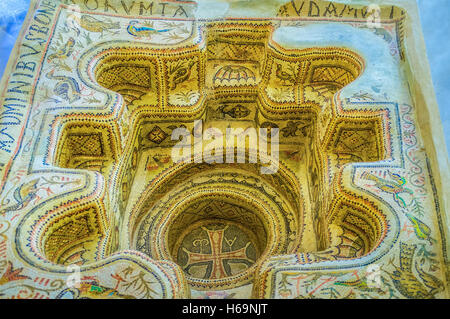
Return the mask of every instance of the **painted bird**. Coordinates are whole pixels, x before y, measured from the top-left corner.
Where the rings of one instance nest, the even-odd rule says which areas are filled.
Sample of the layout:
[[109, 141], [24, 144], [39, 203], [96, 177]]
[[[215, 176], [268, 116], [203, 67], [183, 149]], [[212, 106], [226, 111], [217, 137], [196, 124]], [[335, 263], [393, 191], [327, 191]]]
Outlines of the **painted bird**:
[[133, 20], [132, 22], [131, 20], [127, 28], [128, 33], [133, 36], [140, 37], [150, 37], [155, 34], [159, 33], [168, 32], [172, 30], [170, 29], [164, 29], [158, 30], [151, 27], [145, 26], [138, 27], [135, 25], [139, 24], [139, 21]]
[[[103, 32], [107, 31], [120, 29], [120, 22], [103, 21], [88, 15], [83, 15], [80, 17], [74, 14], [68, 16], [67, 20], [73, 23], [74, 21], [79, 26], [84, 29], [91, 32], [100, 33], [103, 35]], [[80, 33], [79, 29], [76, 28], [78, 36]]]
[[431, 289], [429, 293], [434, 296], [436, 294], [444, 290], [445, 288], [443, 282], [439, 279], [433, 275], [429, 274], [425, 272], [419, 267], [417, 261], [415, 264], [415, 268], [420, 277], [426, 286]]
[[49, 79], [58, 81], [53, 90], [54, 93], [64, 99], [72, 103], [80, 99], [81, 92], [78, 84], [74, 78], [65, 76], [55, 76], [54, 73], [55, 70], [52, 70], [45, 75]]
[[135, 297], [130, 295], [126, 295], [120, 294], [117, 290], [103, 286], [102, 286], [95, 282], [86, 282], [80, 284], [79, 288], [74, 288], [76, 287], [66, 289], [61, 292], [57, 297], [57, 299], [62, 298], [68, 293], [71, 293], [74, 299], [135, 299]]
[[431, 229], [425, 224], [421, 221], [415, 217], [408, 213], [405, 213], [405, 214], [409, 220], [413, 225], [415, 234], [419, 239], [426, 240], [430, 242], [432, 245], [432, 241], [436, 241], [430, 237], [431, 233]]
[[355, 280], [351, 281], [339, 281], [334, 283], [335, 285], [347, 287], [356, 289], [361, 291], [370, 292], [376, 291], [380, 292], [381, 290], [382, 289], [376, 287], [370, 286], [367, 282], [367, 278], [363, 277], [365, 278], [359, 278]]
[[[413, 257], [416, 249], [416, 245], [410, 244], [400, 243], [400, 267], [397, 267], [393, 262], [392, 258], [389, 263], [396, 269], [392, 273], [382, 270], [390, 276], [395, 287], [404, 297], [411, 299], [433, 299], [435, 294], [438, 292], [441, 285], [439, 280], [435, 277], [431, 275], [425, 274], [422, 270], [418, 271], [420, 277], [425, 283], [425, 285], [415, 276], [412, 270]], [[428, 291], [427, 287], [432, 289]], [[416, 266], [416, 270], [418, 270], [417, 265]]]
[[17, 203], [15, 205], [11, 206], [5, 208], [0, 210], [0, 215], [8, 211], [14, 211], [19, 210], [25, 207], [36, 197], [37, 185], [39, 181], [39, 178], [30, 181], [26, 183], [15, 189], [13, 196]]
[[276, 75], [285, 85], [286, 83], [287, 82], [294, 82], [295, 80], [293, 75], [285, 71], [283, 71], [282, 66], [282, 65], [277, 63], [276, 74]]
[[376, 35], [380, 36], [386, 41], [389, 43], [393, 40], [392, 36], [386, 29], [382, 28], [376, 28], [374, 32]]
[[188, 80], [191, 74], [191, 70], [193, 66], [195, 63], [194, 61], [190, 61], [190, 62], [183, 66], [178, 67], [173, 70], [173, 76], [172, 74], [170, 89], [174, 90], [177, 86], [177, 85], [182, 83], [187, 80]]
[[47, 59], [48, 62], [52, 62], [54, 59], [61, 60], [65, 59], [70, 56], [73, 52], [74, 47], [75, 43], [75, 39], [72, 37], [70, 37], [63, 47], [59, 49], [56, 53], [49, 55]]
[[371, 173], [364, 172], [361, 177], [367, 180], [375, 181], [376, 182], [375, 186], [379, 189], [385, 192], [392, 194], [395, 202], [405, 209], [406, 203], [403, 198], [398, 195], [405, 192], [412, 195], [413, 191], [403, 186], [406, 184], [406, 179], [402, 177], [398, 174], [388, 172], [388, 173], [392, 180], [387, 180], [379, 177]]

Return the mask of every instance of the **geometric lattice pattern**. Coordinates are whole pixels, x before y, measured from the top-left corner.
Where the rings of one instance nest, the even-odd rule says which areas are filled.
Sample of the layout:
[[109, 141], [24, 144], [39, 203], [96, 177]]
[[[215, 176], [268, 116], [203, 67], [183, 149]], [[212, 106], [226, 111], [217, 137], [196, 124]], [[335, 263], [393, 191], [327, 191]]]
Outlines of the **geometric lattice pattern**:
[[103, 151], [103, 147], [100, 132], [95, 134], [81, 134], [77, 135], [73, 134], [68, 135], [67, 140], [68, 145], [66, 146], [71, 149], [71, 154], [75, 156], [100, 156], [104, 155]]

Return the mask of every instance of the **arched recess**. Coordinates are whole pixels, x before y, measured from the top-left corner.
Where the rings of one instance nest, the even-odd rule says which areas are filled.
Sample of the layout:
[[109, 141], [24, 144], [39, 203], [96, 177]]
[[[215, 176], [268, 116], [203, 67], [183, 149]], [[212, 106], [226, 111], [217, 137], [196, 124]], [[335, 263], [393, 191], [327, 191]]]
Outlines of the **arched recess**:
[[[327, 254], [327, 249], [335, 249], [338, 238], [343, 240], [335, 260], [365, 256], [383, 239], [384, 223], [383, 217], [367, 220], [364, 209], [354, 203], [340, 203], [332, 189], [331, 179], [346, 165], [355, 162], [379, 161], [384, 158], [382, 121], [378, 115], [369, 114], [365, 123], [353, 122], [351, 116], [337, 114], [335, 100], [337, 93], [363, 73], [364, 61], [357, 53], [345, 48], [286, 49], [269, 38], [274, 28], [269, 24], [261, 26], [260, 34], [246, 48], [241, 39], [252, 31], [250, 25], [218, 24], [210, 28], [211, 36], [205, 43], [174, 51], [160, 51], [142, 47], [128, 47], [89, 53], [84, 64], [91, 66], [89, 74], [98, 85], [122, 95], [125, 109], [115, 125], [121, 128], [111, 132], [107, 125], [69, 122], [62, 129], [55, 157], [57, 165], [68, 168], [87, 169], [101, 173], [105, 180], [105, 194], [107, 222], [96, 256], [105, 256], [117, 250], [133, 248], [143, 252], [152, 258], [179, 262], [183, 268], [187, 263], [178, 254], [184, 251], [174, 238], [190, 236], [180, 231], [187, 223], [200, 224], [209, 218], [182, 220], [187, 211], [206, 202], [195, 196], [181, 208], [175, 207], [197, 182], [217, 178], [216, 182], [198, 188], [198, 193], [220, 205], [249, 212], [259, 220], [253, 223], [231, 220], [223, 214], [215, 215], [214, 219], [229, 223], [229, 229], [241, 230], [255, 248], [252, 260], [243, 271], [226, 270], [224, 278], [197, 278], [188, 272], [190, 284], [199, 289], [231, 288], [252, 282], [256, 269], [273, 256], [302, 253], [319, 256]], [[171, 149], [176, 142], [168, 140], [172, 129], [183, 126], [195, 131], [191, 123], [195, 119], [204, 120], [205, 127], [233, 123], [259, 128], [279, 128], [281, 157], [278, 173], [264, 177], [260, 175], [257, 165], [200, 164], [174, 165], [169, 158], [165, 162], [151, 152]], [[70, 239], [68, 244], [56, 242], [61, 229], [71, 230], [79, 226], [78, 219], [62, 225], [55, 218], [53, 231], [42, 232], [43, 254], [53, 261], [62, 262], [76, 249], [88, 236]], [[133, 192], [142, 177], [139, 167], [150, 156], [158, 166], [146, 181], [142, 197]], [[245, 49], [247, 53], [231, 61], [218, 51], [211, 55], [214, 48], [236, 53]], [[352, 135], [369, 134], [370, 140], [362, 146], [352, 142]], [[108, 134], [112, 134], [122, 145], [112, 145]], [[192, 94], [179, 91], [190, 83]], [[250, 229], [260, 227], [266, 235], [260, 235]], [[91, 153], [80, 151], [89, 144]], [[255, 58], [259, 53], [261, 58], [256, 66]], [[214, 70], [207, 68], [212, 63], [217, 65]], [[328, 213], [345, 210], [349, 213]], [[184, 93], [185, 99], [175, 99]], [[97, 223], [91, 217], [91, 226]], [[163, 200], [167, 206], [160, 206]]]

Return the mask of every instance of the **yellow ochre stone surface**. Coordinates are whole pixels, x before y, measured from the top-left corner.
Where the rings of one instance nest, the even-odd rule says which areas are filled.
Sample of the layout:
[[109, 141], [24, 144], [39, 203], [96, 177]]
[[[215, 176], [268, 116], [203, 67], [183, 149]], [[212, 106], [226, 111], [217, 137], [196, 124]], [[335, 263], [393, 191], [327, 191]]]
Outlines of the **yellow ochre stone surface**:
[[[449, 229], [449, 166], [415, 0], [352, 0], [211, 0], [205, 1], [33, 0], [0, 86], [0, 298], [403, 298], [450, 298]], [[182, 130], [190, 133], [182, 162], [174, 159], [180, 140], [172, 137]], [[259, 137], [248, 134], [252, 129], [268, 133]], [[240, 132], [231, 143], [227, 131]], [[243, 141], [241, 158], [235, 139]], [[236, 153], [236, 161], [228, 161], [228, 155]]]

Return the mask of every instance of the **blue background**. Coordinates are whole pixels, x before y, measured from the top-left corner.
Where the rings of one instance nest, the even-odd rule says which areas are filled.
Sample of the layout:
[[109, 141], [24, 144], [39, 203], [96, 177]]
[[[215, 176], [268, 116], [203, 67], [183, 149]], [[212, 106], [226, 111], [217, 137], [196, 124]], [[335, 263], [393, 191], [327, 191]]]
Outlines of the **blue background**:
[[[417, 0], [419, 7], [423, 31], [427, 48], [427, 52], [431, 67], [433, 81], [440, 109], [440, 114], [444, 129], [448, 153], [450, 153], [450, 108], [447, 103], [450, 99], [450, 63], [448, 63], [450, 55], [450, 22], [450, 0]], [[0, 0], [0, 75], [3, 75], [4, 70], [25, 16], [28, 10], [29, 0]]]

